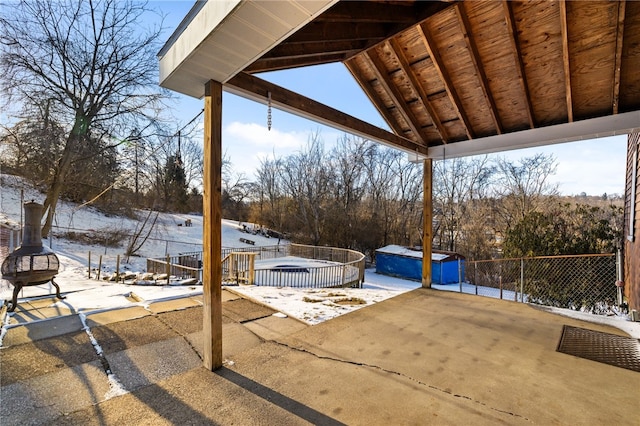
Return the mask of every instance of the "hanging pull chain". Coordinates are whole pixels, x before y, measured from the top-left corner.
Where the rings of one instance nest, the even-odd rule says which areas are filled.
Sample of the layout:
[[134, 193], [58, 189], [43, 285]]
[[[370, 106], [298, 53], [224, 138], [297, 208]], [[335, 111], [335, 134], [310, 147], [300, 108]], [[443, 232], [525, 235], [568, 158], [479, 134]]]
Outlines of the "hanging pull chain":
[[267, 126], [269, 131], [271, 130], [272, 122], [272, 112], [271, 97], [271, 93], [269, 90], [268, 95], [268, 101], [267, 120]]

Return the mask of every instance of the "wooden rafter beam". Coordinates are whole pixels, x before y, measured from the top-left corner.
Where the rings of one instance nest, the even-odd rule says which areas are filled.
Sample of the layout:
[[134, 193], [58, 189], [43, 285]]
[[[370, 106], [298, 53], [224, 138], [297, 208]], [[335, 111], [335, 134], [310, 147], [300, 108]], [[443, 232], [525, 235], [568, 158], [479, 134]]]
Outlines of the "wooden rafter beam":
[[361, 73], [360, 68], [353, 63], [354, 59], [351, 59], [344, 62], [345, 65], [355, 79], [386, 122], [396, 134], [402, 134], [403, 130], [399, 125], [387, 107], [375, 93], [375, 89], [369, 80]]
[[452, 105], [457, 115], [465, 130], [466, 135], [470, 139], [474, 139], [475, 136], [472, 127], [463, 107], [460, 99], [449, 75], [443, 63], [443, 61], [437, 49], [434, 41], [425, 23], [422, 23], [416, 27], [422, 38], [424, 44], [438, 74], [445, 87], [445, 89]]
[[621, 82], [621, 72], [622, 52], [624, 33], [624, 28], [626, 9], [626, 1], [623, 0], [618, 2], [618, 15], [617, 24], [616, 47], [613, 86], [613, 114], [618, 114], [619, 110], [620, 84]]
[[404, 4], [398, 1], [380, 2], [368, 2], [366, 3], [358, 1], [341, 1], [325, 12], [318, 21], [357, 23], [379, 23], [409, 26], [420, 20], [424, 19], [439, 10], [449, 5], [445, 2], [424, 2], [418, 1], [411, 3]]
[[561, 0], [559, 3], [560, 9], [560, 19], [562, 43], [563, 59], [565, 83], [566, 104], [567, 110], [567, 118], [568, 122], [573, 122], [572, 94], [571, 77], [570, 58], [568, 36], [568, 18], [566, 2], [565, 0]]
[[528, 116], [529, 124], [530, 128], [535, 128], [535, 122], [533, 113], [533, 109], [530, 92], [528, 88], [524, 67], [518, 41], [517, 30], [515, 21], [509, 1], [503, 0], [502, 4], [505, 12], [505, 18], [509, 35], [512, 51], [515, 58], [518, 76], [523, 92], [527, 108], [526, 109]]
[[406, 3], [398, 2], [375, 2], [367, 3], [365, 8], [362, 2], [340, 1], [315, 20], [294, 33], [283, 42], [276, 46], [244, 70], [245, 72], [254, 73], [287, 69], [337, 62], [344, 62], [362, 52], [381, 44], [422, 20], [449, 6], [447, 2], [435, 1]]
[[362, 54], [362, 59], [368, 63], [370, 69], [374, 73], [379, 84], [391, 99], [396, 108], [396, 110], [404, 120], [414, 136], [414, 139], [424, 145], [424, 139], [420, 127], [403, 95], [398, 88], [397, 85], [390, 81], [390, 77], [385, 65], [378, 55], [376, 49], [372, 49]]
[[313, 21], [308, 24], [302, 29], [291, 35], [285, 42], [286, 44], [314, 42], [319, 40], [334, 41], [349, 41], [378, 39], [382, 39], [387, 36], [387, 31], [378, 23], [340, 22], [333, 22]]
[[427, 153], [427, 148], [408, 139], [397, 135], [363, 121], [323, 104], [284, 88], [246, 73], [240, 73], [225, 83], [225, 91], [262, 103], [266, 103], [270, 93], [271, 101], [273, 106], [284, 111], [360, 136], [366, 139], [381, 143], [410, 152]]
[[245, 72], [252, 73], [256, 73], [281, 70], [331, 63], [340, 62], [344, 61], [349, 56], [351, 56], [358, 52], [352, 52], [348, 56], [343, 53], [326, 54], [311, 56], [303, 58], [280, 58], [262, 59], [255, 62], [244, 70]]
[[497, 134], [503, 134], [503, 128], [499, 116], [497, 106], [491, 91], [488, 86], [488, 81], [482, 62], [479, 60], [480, 56], [474, 40], [469, 30], [470, 26], [467, 15], [460, 3], [456, 3], [454, 7], [457, 17], [460, 23], [460, 27], [465, 40], [470, 51], [470, 56], [479, 78], [480, 88], [482, 89], [484, 97], [487, 103]]
[[302, 58], [320, 55], [348, 54], [354, 52], [359, 52], [368, 46], [368, 40], [363, 40], [327, 41], [320, 40], [320, 41], [301, 43], [285, 43], [276, 47], [266, 54], [260, 59], [275, 59]]
[[428, 98], [428, 95], [423, 85], [419, 82], [417, 77], [405, 55], [403, 54], [403, 50], [396, 39], [390, 39], [390, 45], [398, 60], [404, 72], [408, 78], [408, 81], [412, 89], [418, 96], [425, 108], [433, 124], [433, 126], [443, 143], [447, 143], [446, 132], [434, 108]]

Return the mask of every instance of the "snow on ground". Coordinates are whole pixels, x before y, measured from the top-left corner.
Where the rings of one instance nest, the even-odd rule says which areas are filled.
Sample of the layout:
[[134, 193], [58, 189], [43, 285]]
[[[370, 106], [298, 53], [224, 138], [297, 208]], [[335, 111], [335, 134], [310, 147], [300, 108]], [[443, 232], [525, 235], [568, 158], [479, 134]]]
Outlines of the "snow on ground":
[[258, 286], [245, 286], [231, 287], [230, 290], [252, 299], [270, 306], [283, 313], [301, 320], [309, 324], [316, 324], [358, 309], [365, 306], [373, 304], [419, 287], [421, 283], [376, 274], [374, 269], [366, 269], [365, 274], [365, 283], [363, 288], [329, 288], [325, 289], [311, 288], [274, 287]]
[[[55, 280], [67, 298], [53, 301], [51, 306], [84, 313], [134, 306], [145, 306], [152, 302], [202, 294], [202, 285], [133, 285], [96, 280], [94, 272], [89, 279], [88, 254], [92, 253], [92, 268], [97, 268], [98, 256], [103, 255], [102, 274], [115, 271], [116, 256], [124, 254], [124, 248], [106, 248], [97, 241], [91, 245], [84, 245], [53, 236], [53, 240], [43, 240], [44, 245], [52, 247], [60, 261], [60, 270]], [[316, 324], [420, 287], [420, 283], [377, 274], [372, 268], [365, 271], [365, 282], [363, 288], [334, 289], [305, 289], [286, 287], [233, 286], [227, 288], [269, 306], [283, 313], [311, 324]], [[174, 255], [183, 252], [202, 251], [202, 217], [198, 215], [174, 214], [160, 214], [158, 227], [145, 244], [139, 256], [121, 260], [121, 271], [145, 272], [147, 257], [163, 257], [167, 254]], [[66, 230], [97, 230], [112, 227], [134, 231], [139, 222], [132, 219], [104, 215], [92, 207], [79, 208], [73, 204], [60, 202], [57, 213], [54, 232], [59, 235]], [[20, 179], [12, 176], [0, 175], [0, 223], [12, 223], [19, 226], [22, 210], [20, 192], [24, 189], [24, 201], [44, 202], [44, 195], [24, 185]], [[226, 247], [253, 247], [241, 242], [240, 237], [256, 242], [254, 247], [278, 244], [274, 239], [242, 232], [242, 224], [234, 221], [222, 220], [222, 244]], [[607, 317], [585, 314], [569, 310], [544, 307], [549, 311], [589, 321], [609, 324], [619, 328], [635, 338], [640, 338], [640, 323], [633, 323], [622, 317]], [[51, 284], [23, 288], [20, 301], [52, 294], [55, 290]], [[12, 288], [6, 281], [0, 280], [0, 299], [10, 299]], [[460, 285], [433, 286], [439, 290], [460, 291]], [[192, 226], [184, 226], [186, 219], [191, 219]], [[468, 292], [465, 284], [462, 292]], [[148, 213], [141, 210], [140, 215]]]

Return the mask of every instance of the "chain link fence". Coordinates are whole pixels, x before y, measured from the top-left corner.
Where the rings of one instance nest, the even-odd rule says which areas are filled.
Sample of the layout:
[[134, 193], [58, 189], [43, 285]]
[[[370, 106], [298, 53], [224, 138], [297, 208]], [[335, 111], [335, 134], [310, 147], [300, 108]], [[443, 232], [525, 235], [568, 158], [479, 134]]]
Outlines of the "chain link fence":
[[601, 254], [595, 255], [551, 256], [505, 259], [467, 262], [464, 287], [460, 286], [461, 292], [469, 293], [474, 292], [479, 295], [582, 311], [597, 314], [608, 314], [622, 302], [616, 286], [617, 276], [617, 259], [615, 254]]

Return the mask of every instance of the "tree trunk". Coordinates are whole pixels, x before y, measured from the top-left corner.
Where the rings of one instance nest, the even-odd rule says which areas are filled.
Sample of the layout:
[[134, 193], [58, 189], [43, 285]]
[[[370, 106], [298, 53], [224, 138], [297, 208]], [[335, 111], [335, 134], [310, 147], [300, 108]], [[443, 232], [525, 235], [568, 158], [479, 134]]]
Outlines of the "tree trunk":
[[59, 197], [64, 187], [67, 174], [71, 167], [72, 156], [77, 145], [83, 136], [80, 130], [84, 127], [86, 120], [76, 117], [76, 121], [73, 129], [68, 137], [61, 157], [58, 162], [51, 184], [49, 186], [43, 207], [43, 214], [46, 213], [46, 220], [42, 229], [42, 237], [47, 238], [51, 229]]

